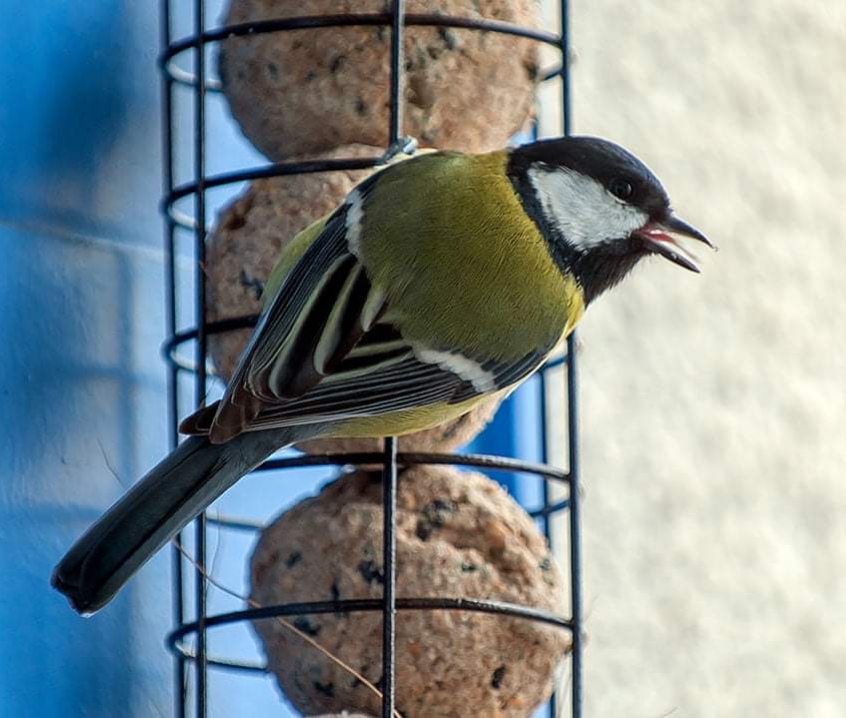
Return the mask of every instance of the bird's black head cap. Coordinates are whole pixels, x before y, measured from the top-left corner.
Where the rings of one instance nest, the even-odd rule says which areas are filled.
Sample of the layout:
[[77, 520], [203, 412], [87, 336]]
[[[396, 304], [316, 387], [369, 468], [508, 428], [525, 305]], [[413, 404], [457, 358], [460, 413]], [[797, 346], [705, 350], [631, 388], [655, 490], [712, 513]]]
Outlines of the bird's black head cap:
[[541, 140], [516, 148], [512, 151], [509, 166], [509, 174], [514, 178], [525, 174], [531, 167], [566, 168], [596, 180], [612, 194], [624, 201], [642, 209], [655, 218], [669, 211], [670, 200], [660, 181], [643, 162], [619, 145], [601, 138], [586, 136], [571, 136], [569, 137]]
[[552, 256], [563, 271], [572, 273], [581, 286], [588, 302], [621, 280], [641, 257], [654, 252], [659, 252], [690, 269], [694, 267], [671, 249], [653, 247], [654, 242], [643, 234], [648, 228], [662, 226], [673, 220], [668, 195], [658, 179], [640, 160], [618, 145], [599, 138], [577, 136], [539, 141], [511, 150], [508, 174], [526, 210], [547, 240]]

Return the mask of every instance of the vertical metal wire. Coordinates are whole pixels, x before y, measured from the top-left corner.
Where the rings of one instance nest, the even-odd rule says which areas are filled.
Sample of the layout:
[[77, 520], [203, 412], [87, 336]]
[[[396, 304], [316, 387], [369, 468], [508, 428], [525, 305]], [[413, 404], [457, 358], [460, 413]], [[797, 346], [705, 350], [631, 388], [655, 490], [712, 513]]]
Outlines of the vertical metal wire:
[[580, 718], [583, 710], [583, 641], [581, 578], [580, 477], [579, 454], [576, 340], [572, 333], [567, 342], [568, 359], [567, 364], [567, 395], [569, 475], [569, 528], [571, 591], [571, 617], [573, 626], [572, 647], [572, 714], [574, 718]]
[[[163, 116], [162, 125], [163, 184], [166, 197], [172, 192], [175, 183], [174, 170], [173, 133], [173, 81], [169, 73], [162, 72], [162, 95]], [[165, 224], [165, 284], [166, 330], [169, 337], [176, 333], [176, 288], [175, 261], [175, 225], [168, 212], [164, 212]], [[171, 450], [176, 447], [178, 440], [177, 421], [178, 423], [177, 368], [173, 363], [168, 363], [167, 383], [168, 395], [168, 439]], [[170, 0], [162, 0], [161, 9], [161, 45], [164, 51], [169, 45], [171, 36], [170, 23]]]
[[571, 107], [570, 57], [569, 26], [569, 0], [560, 0], [560, 42], [562, 62], [561, 70], [562, 88], [562, 129], [565, 136], [570, 135], [572, 126]]
[[[569, 527], [571, 602], [571, 617], [573, 625], [572, 666], [572, 718], [581, 718], [583, 711], [583, 625], [581, 583], [581, 543], [580, 466], [578, 426], [578, 400], [576, 336], [574, 332], [567, 339], [567, 401], [568, 435], [569, 507]], [[570, 47], [569, 38], [570, 24], [568, 0], [560, 0], [560, 40], [562, 63], [562, 129], [565, 136], [570, 135], [572, 126], [570, 68]]]
[[395, 704], [395, 664], [396, 610], [395, 582], [396, 576], [396, 520], [397, 456], [397, 441], [395, 437], [385, 438], [385, 469], [383, 475], [383, 562], [384, 566], [383, 621], [383, 659], [381, 689], [383, 693], [382, 708], [382, 718], [392, 718]]
[[[539, 381], [539, 405], [541, 420], [540, 425], [541, 437], [541, 463], [546, 465], [549, 461], [548, 412], [547, 391], [548, 387], [547, 376], [547, 370], [543, 369], [538, 373]], [[544, 534], [550, 547], [553, 545], [552, 528], [553, 515], [547, 511], [553, 504], [550, 484], [548, 480], [541, 478], [542, 498], [544, 511], [543, 518], [543, 528]], [[549, 700], [549, 715], [554, 718], [557, 714], [558, 708], [558, 690], [557, 685]]]
[[[205, 26], [205, 0], [195, 0], [195, 34], [197, 38], [197, 47], [195, 59], [195, 98], [194, 173], [197, 184], [195, 248], [196, 264], [196, 321], [198, 329], [197, 354], [196, 407], [204, 405], [206, 393], [206, 361], [207, 343], [206, 318], [205, 238], [206, 234], [205, 199], [205, 100], [206, 86], [204, 30]], [[195, 568], [195, 609], [199, 626], [197, 637], [195, 668], [196, 714], [199, 718], [207, 718], [207, 638], [205, 621], [207, 614], [207, 588], [205, 576]], [[195, 554], [200, 566], [207, 566], [206, 526], [206, 513], [202, 511], [195, 521]]]
[[388, 144], [392, 144], [401, 136], [402, 128], [402, 87], [403, 63], [404, 15], [404, 0], [393, 0], [392, 10], [391, 56], [390, 65], [390, 122]]
[[[163, 109], [162, 132], [163, 180], [164, 194], [168, 197], [174, 188], [173, 125], [173, 81], [169, 72], [162, 72], [162, 105]], [[175, 225], [169, 213], [165, 211], [165, 283], [166, 329], [168, 336], [174, 336], [176, 329]], [[178, 441], [177, 425], [179, 413], [178, 400], [178, 380], [177, 367], [169, 362], [167, 372], [168, 420], [168, 441], [170, 450], [176, 449]], [[174, 545], [172, 552], [172, 569], [174, 573], [174, 585], [179, 589], [173, 592], [173, 609], [176, 626], [184, 623], [183, 598], [184, 577], [182, 555]], [[160, 11], [160, 42], [163, 53], [169, 47], [171, 40], [170, 13], [170, 0], [162, 0]], [[186, 664], [184, 656], [178, 655], [175, 662], [174, 687], [175, 694], [181, 696], [185, 690]], [[176, 718], [185, 718], [185, 704], [183, 699], [176, 702]]]
[[[397, 442], [396, 437], [385, 438], [385, 456], [383, 478], [383, 561], [384, 583], [382, 618], [383, 618], [382, 705], [382, 718], [393, 718], [395, 700], [396, 582], [396, 536]], [[402, 86], [404, 23], [404, 0], [393, 0], [392, 7], [391, 55], [390, 66], [390, 113], [388, 142], [389, 146], [398, 140], [402, 131]]]

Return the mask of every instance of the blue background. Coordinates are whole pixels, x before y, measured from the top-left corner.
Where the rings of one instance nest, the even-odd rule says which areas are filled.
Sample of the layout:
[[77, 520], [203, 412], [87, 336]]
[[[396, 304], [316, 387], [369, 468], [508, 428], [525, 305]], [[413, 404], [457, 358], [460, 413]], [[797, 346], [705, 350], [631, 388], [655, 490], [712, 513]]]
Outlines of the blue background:
[[[173, 665], [162, 638], [172, 626], [169, 551], [156, 557], [109, 607], [90, 619], [80, 619], [47, 584], [53, 566], [72, 540], [136, 478], [163, 454], [167, 446], [165, 368], [158, 352], [165, 334], [161, 198], [160, 81], [155, 62], [160, 43], [157, 8], [151, 3], [41, 1], [37, 3], [0, 3], [4, 16], [0, 57], [0, 331], [6, 346], [0, 354], [0, 509], [0, 716], [169, 716], [173, 705]], [[311, 470], [296, 476], [257, 475], [241, 483], [221, 501], [228, 513], [264, 518], [312, 491], [328, 474]], [[475, 448], [538, 459], [536, 386], [518, 392]], [[270, 678], [212, 673], [210, 701], [213, 715], [284, 714]], [[220, 97], [209, 97], [209, 172], [264, 162], [235, 131]], [[227, 585], [243, 590], [251, 536], [228, 533], [223, 539], [213, 532], [216, 572]], [[257, 656], [254, 638], [244, 627], [212, 632], [210, 649], [249, 658]], [[190, 110], [187, 91], [176, 100], [181, 142], [190, 140]], [[211, 612], [239, 607], [236, 600], [213, 593]], [[190, 153], [180, 147], [177, 180], [189, 179]], [[188, 33], [191, 17], [180, 13], [174, 34]], [[530, 486], [519, 496], [534, 506], [538, 502], [537, 486]], [[184, 263], [189, 262], [189, 237], [179, 238]], [[208, 217], [224, 197], [213, 196]], [[215, 22], [220, 13], [212, 7], [208, 22]], [[190, 283], [179, 291], [189, 297]]]

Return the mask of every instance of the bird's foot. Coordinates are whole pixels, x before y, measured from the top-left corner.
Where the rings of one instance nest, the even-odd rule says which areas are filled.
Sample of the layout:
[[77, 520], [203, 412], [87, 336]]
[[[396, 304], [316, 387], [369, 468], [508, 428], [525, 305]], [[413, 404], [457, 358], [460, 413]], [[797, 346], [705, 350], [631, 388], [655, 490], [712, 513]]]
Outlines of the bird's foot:
[[401, 154], [412, 156], [418, 148], [418, 142], [416, 138], [409, 136], [403, 136], [392, 142], [378, 162], [379, 165], [388, 164]]

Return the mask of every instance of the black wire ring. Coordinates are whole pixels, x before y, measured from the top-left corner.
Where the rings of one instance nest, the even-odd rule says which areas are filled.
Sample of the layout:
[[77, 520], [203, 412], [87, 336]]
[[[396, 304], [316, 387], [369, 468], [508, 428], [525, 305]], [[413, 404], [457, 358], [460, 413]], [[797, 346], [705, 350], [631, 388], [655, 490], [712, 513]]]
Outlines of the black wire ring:
[[[241, 170], [228, 172], [204, 177], [202, 183], [205, 190], [256, 179], [336, 171], [369, 169], [376, 166], [381, 158], [368, 158], [336, 159], [315, 160], [298, 162], [282, 162]], [[178, 200], [195, 195], [199, 190], [199, 182], [191, 181], [174, 187], [164, 198], [164, 209], [169, 220], [175, 225], [185, 229], [196, 230], [196, 220], [176, 211], [174, 207]]]
[[[224, 26], [172, 42], [159, 59], [160, 68], [175, 82], [185, 81], [185, 71], [180, 72], [182, 79], [171, 74], [169, 64], [171, 60], [183, 52], [233, 37], [297, 30], [333, 27], [370, 26], [390, 27], [393, 20], [392, 12], [385, 13], [341, 14], [297, 17], [256, 21]], [[561, 48], [561, 38], [557, 34], [503, 21], [484, 19], [466, 18], [427, 13], [406, 13], [403, 18], [403, 26], [416, 26], [441, 27], [484, 31], [515, 36], [537, 41], [557, 48]], [[192, 73], [186, 73], [191, 77], [189, 84], [194, 87], [196, 80]]]
[[[484, 599], [452, 598], [396, 598], [397, 611], [437, 610], [467, 611], [508, 616], [546, 624], [573, 633], [572, 620], [549, 611], [507, 602]], [[205, 629], [235, 623], [280, 617], [349, 612], [371, 612], [384, 610], [382, 599], [345, 599], [347, 600], [291, 603], [239, 610], [207, 617], [203, 622]], [[169, 649], [179, 653], [189, 660], [194, 660], [193, 649], [182, 640], [198, 631], [199, 623], [195, 621], [183, 624], [167, 635], [166, 642]], [[225, 658], [208, 658], [208, 664], [225, 668], [266, 673], [266, 666], [257, 663]]]

